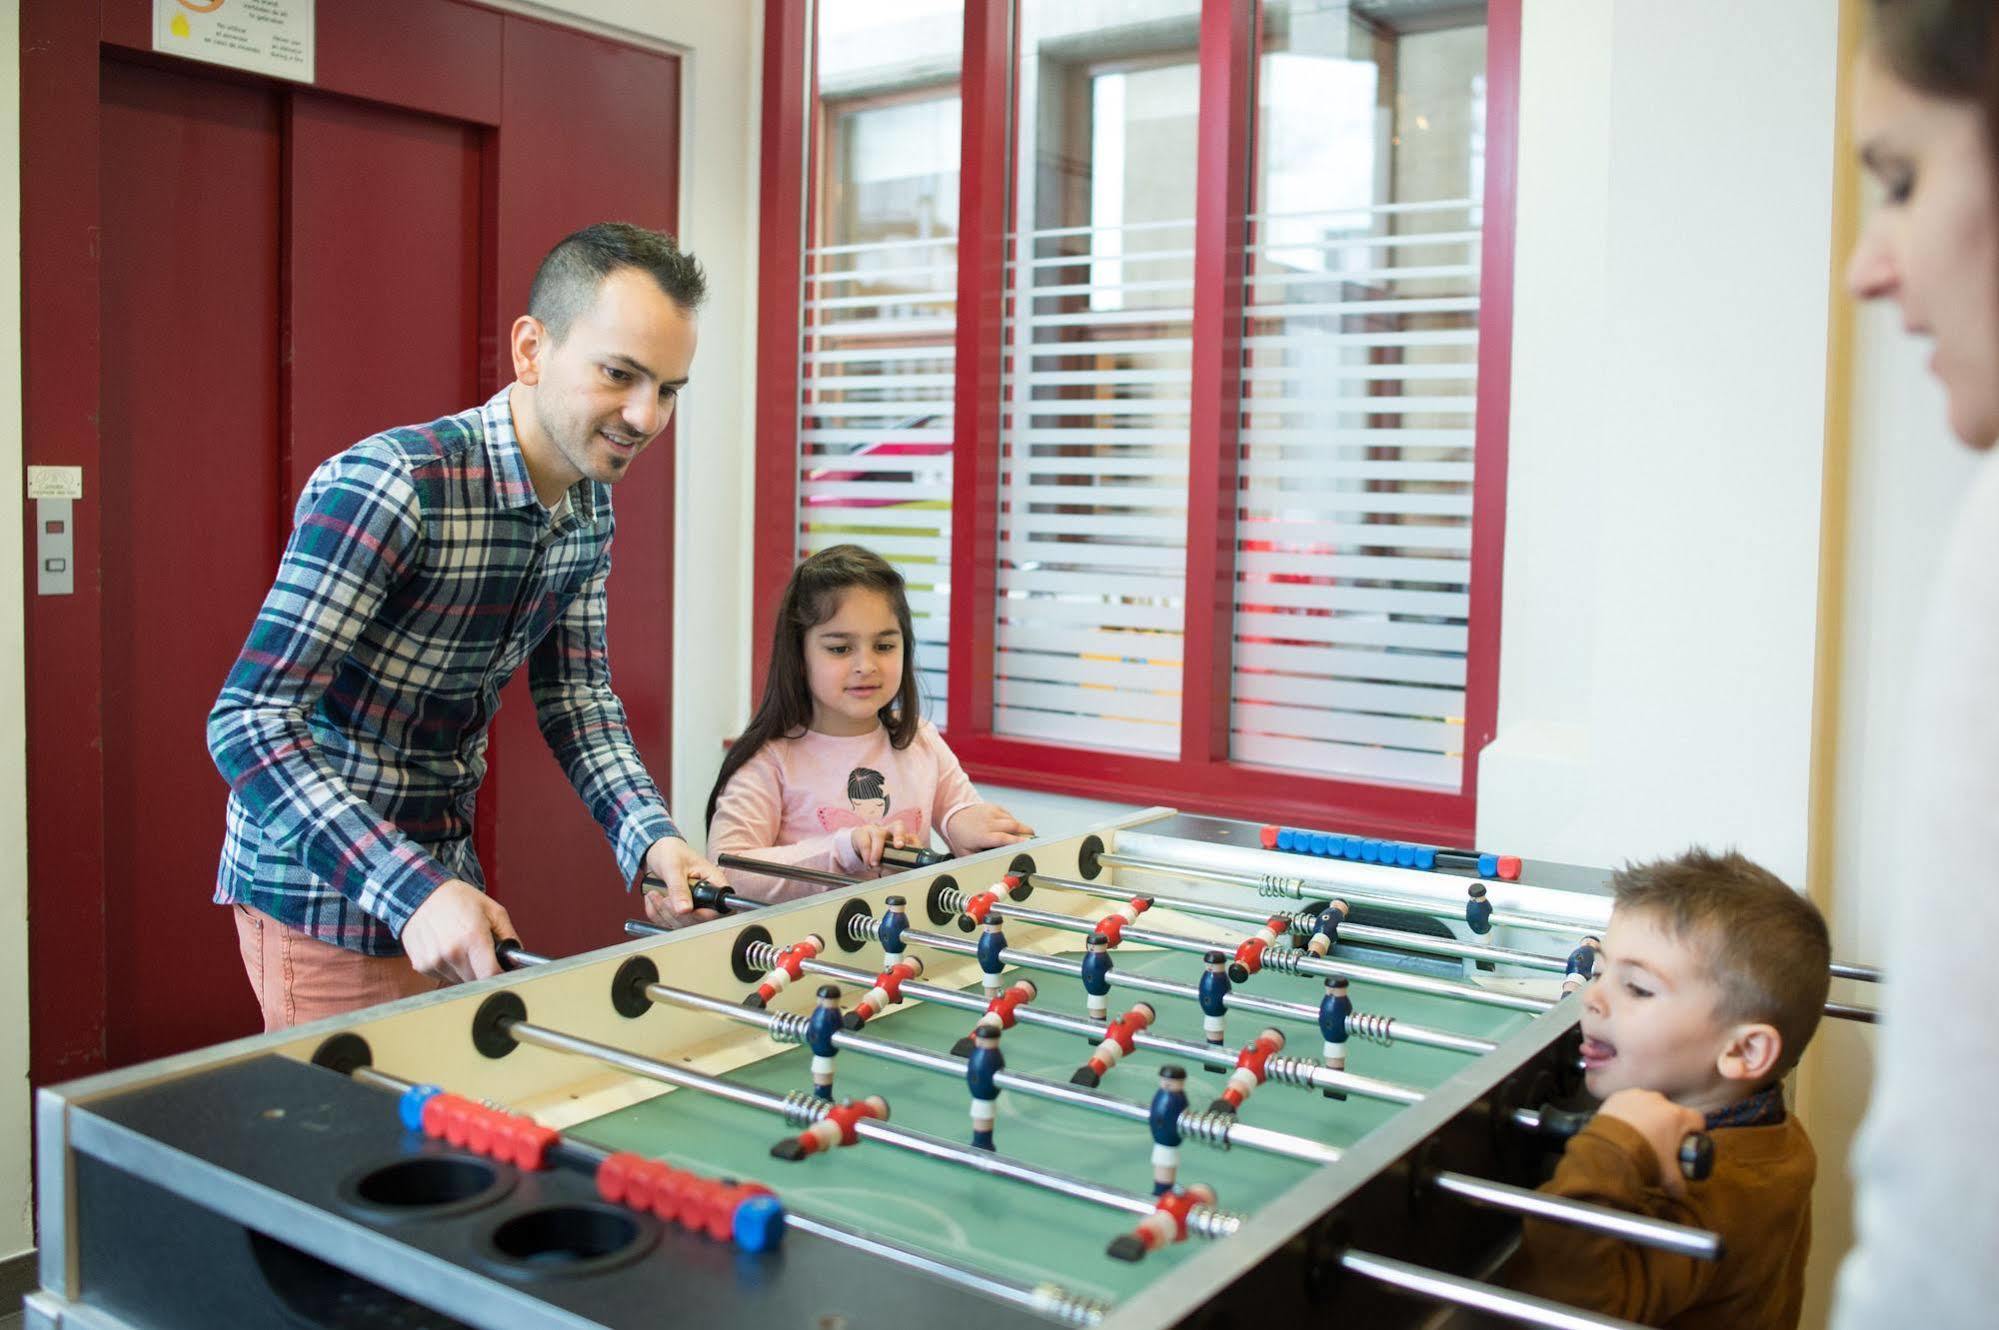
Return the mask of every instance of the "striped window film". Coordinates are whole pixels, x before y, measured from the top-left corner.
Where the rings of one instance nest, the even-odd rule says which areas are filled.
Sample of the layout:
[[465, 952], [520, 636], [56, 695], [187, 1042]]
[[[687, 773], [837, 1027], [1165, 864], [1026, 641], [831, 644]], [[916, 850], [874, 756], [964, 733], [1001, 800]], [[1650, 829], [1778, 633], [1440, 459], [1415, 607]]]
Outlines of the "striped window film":
[[1198, 66], [1198, 3], [1149, 3], [1132, 23], [1133, 6], [1109, 0], [1024, 0], [1021, 9], [1016, 216], [1035, 222], [1011, 238], [1001, 413], [992, 728], [998, 734], [1066, 745], [1178, 757], [1182, 679]]
[[1338, 6], [1306, 1], [1267, 8], [1270, 35], [1259, 71], [1257, 214], [1248, 219], [1230, 751], [1235, 760], [1331, 777], [1457, 791], [1462, 788], [1475, 425], [1484, 103], [1483, 21], [1385, 41]]
[[[946, 706], [952, 470], [955, 300], [955, 244], [887, 242], [871, 246], [827, 246], [808, 251], [800, 390], [798, 505], [800, 556], [849, 541], [866, 546], [893, 563], [905, 577], [916, 638], [915, 655], [925, 693], [925, 714], [941, 723]], [[942, 283], [929, 289], [868, 290], [866, 259], [893, 275], [877, 281]]]
[[941, 726], [946, 715], [954, 400], [960, 116], [957, 88], [963, 18], [962, 3], [912, 0], [886, 7], [867, 0], [823, 0], [818, 9], [821, 156], [813, 233], [822, 242], [806, 250], [803, 270], [796, 509], [799, 558], [841, 542], [865, 545], [893, 563], [906, 578], [925, 715]]

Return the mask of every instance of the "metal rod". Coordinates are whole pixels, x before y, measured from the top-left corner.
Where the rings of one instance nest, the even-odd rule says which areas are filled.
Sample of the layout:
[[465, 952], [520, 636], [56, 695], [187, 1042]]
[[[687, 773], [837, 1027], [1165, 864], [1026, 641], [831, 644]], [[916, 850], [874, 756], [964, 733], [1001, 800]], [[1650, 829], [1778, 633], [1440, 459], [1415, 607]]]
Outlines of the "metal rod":
[[1342, 1266], [1349, 1271], [1419, 1296], [1550, 1330], [1640, 1330], [1633, 1322], [1583, 1311], [1551, 1300], [1505, 1290], [1484, 1283], [1349, 1248], [1338, 1257]]
[[[1335, 894], [1352, 902], [1375, 904], [1449, 920], [1463, 919], [1463, 912], [1434, 901], [1391, 895], [1359, 888], [1287, 878], [1281, 888], [1274, 877], [1212, 870], [1104, 851], [1097, 856], [1102, 864], [1159, 875], [1247, 888], [1268, 896], [1283, 896], [1300, 900], [1318, 900]], [[1494, 913], [1492, 925], [1574, 936], [1578, 934], [1600, 934], [1602, 925], [1583, 920], [1568, 921], [1521, 913]], [[1831, 977], [1882, 983], [1882, 972], [1876, 967], [1836, 961], [1830, 965]], [[1826, 1004], [1826, 1014], [1867, 1021], [1866, 1008], [1834, 1009], [1838, 1004]], [[1120, 897], [1146, 893], [1113, 889]], [[1341, 860], [1321, 860], [1317, 862], [1346, 863]], [[1342, 925], [1343, 935], [1354, 930]], [[1352, 932], [1358, 941], [1363, 935]]]
[[[1431, 1183], [1442, 1191], [1495, 1208], [1569, 1224], [1698, 1259], [1717, 1260], [1721, 1242], [1714, 1233], [1683, 1225], [1653, 1220], [1603, 1206], [1548, 1196], [1532, 1190], [1450, 1171], [1434, 1173]], [[1203, 1125], [1221, 1129], [1223, 1145], [1236, 1144], [1312, 1164], [1336, 1163], [1342, 1152], [1338, 1148], [1273, 1130], [1243, 1129], [1222, 1116], [1191, 1113], [1182, 1115], [1192, 1135], [1205, 1136]], [[999, 1085], [1017, 1092], [1142, 1123], [1150, 1122], [1148, 1107], [1087, 1089], [1002, 1070], [994, 1078]], [[773, 1012], [753, 1010], [714, 997], [653, 983], [645, 989], [650, 999], [712, 1014], [768, 1031], [785, 1042], [798, 1042], [803, 1019]], [[953, 1077], [963, 1077], [965, 1060], [869, 1036], [841, 1031], [832, 1036], [835, 1047]], [[1224, 1119], [1211, 1125], [1205, 1122], [1210, 1116]]]
[[[1342, 922], [1339, 931], [1342, 939], [1375, 942], [1412, 951], [1564, 972], [1567, 958], [1444, 938], [1432, 937], [1400, 930]], [[1090, 882], [1030, 874], [1027, 879], [1031, 885], [1079, 892], [1102, 898], [1124, 900], [1136, 895], [1150, 896], [1156, 905], [1187, 913], [1263, 924], [1274, 913], [1182, 897], [1172, 897]], [[1312, 912], [1299, 912], [1291, 917], [1306, 928], [1317, 915]]]
[[[1225, 1148], [1236, 1145], [1313, 1164], [1335, 1163], [1342, 1155], [1338, 1148], [1277, 1130], [1248, 1127], [1225, 1114], [1208, 1114], [1189, 1109], [1180, 1116], [1184, 1132]], [[1003, 1070], [993, 1078], [1000, 1086], [1034, 1097], [1088, 1109], [1143, 1124], [1151, 1120], [1148, 1106], [1082, 1087]], [[730, 1002], [653, 983], [645, 989], [648, 997], [766, 1029], [783, 1042], [799, 1042], [785, 1027], [797, 1028], [800, 1018], [749, 1009]], [[957, 1078], [965, 1076], [965, 1059], [845, 1030], [834, 1034], [835, 1047]]]
[[[1177, 1040], [1143, 1031], [1133, 1034], [1134, 1046], [1160, 1052], [1225, 1071], [1234, 1067], [1235, 1054], [1225, 1046]], [[1045, 1027], [1099, 1041], [1108, 1035], [1106, 1024], [1025, 1004], [1014, 1011], [1015, 1022]], [[916, 981], [904, 981], [900, 990], [910, 997], [978, 1013], [986, 1012], [988, 1004], [985, 998]], [[801, 964], [804, 971], [863, 985], [873, 984], [874, 978], [865, 971], [811, 959]], [[1374, 1032], [1357, 1032], [1351, 1037], [1386, 1044], [1405, 1037], [1405, 1028], [1391, 1019]], [[1465, 1046], [1441, 1045], [1474, 1054], [1490, 1050], [1497, 1045], [1456, 1035], [1439, 1036], [1452, 1041], [1462, 1040]], [[1423, 1038], [1408, 1038], [1407, 1042], [1420, 1043], [1438, 1033], [1414, 1027]]]
[[1110, 1312], [1110, 1304], [1070, 1292], [1052, 1283], [1033, 1285], [988, 1274], [966, 1270], [918, 1250], [855, 1229], [826, 1218], [801, 1213], [787, 1203], [786, 1226], [849, 1246], [944, 1280], [955, 1285], [1052, 1318], [1066, 1325], [1095, 1326]]
[[[1268, 1060], [1271, 1079], [1284, 1083], [1304, 1083], [1320, 1089], [1334, 1089], [1405, 1105], [1422, 1102], [1423, 1093], [1405, 1086], [1329, 1068], [1302, 1059], [1279, 1056]], [[1107, 977], [1107, 983], [1181, 999], [1198, 1000], [1195, 988], [1112, 969]], [[1028, 968], [1080, 978], [1080, 964], [1006, 947], [1000, 951], [1000, 961]], [[902, 934], [905, 942], [960, 954], [976, 954], [975, 944], [910, 929]], [[1285, 1014], [1317, 1026], [1317, 1010], [1298, 1004], [1273, 1004], [1293, 1009]], [[1248, 1006], [1233, 992], [1229, 997], [1230, 1006]], [[1296, 1072], [1296, 1082], [1292, 1082], [1289, 1072]]]
[[[1161, 860], [1152, 860], [1105, 851], [1097, 856], [1102, 864], [1160, 875], [1248, 888], [1266, 895], [1282, 895], [1301, 900], [1321, 899], [1335, 893], [1349, 900], [1430, 915], [1445, 919], [1462, 919], [1462, 907], [1455, 910], [1438, 902], [1396, 896], [1379, 890], [1343, 884], [1336, 887], [1296, 878], [1287, 879], [1291, 886], [1280, 889], [1272, 878], [1184, 866]], [[1587, 920], [1563, 920], [1522, 913], [1495, 913], [1492, 922], [1496, 925], [1572, 936], [1602, 927]], [[1320, 860], [1323, 864], [1347, 862]], [[1421, 870], [1394, 870], [1414, 873]]]
[[[1354, 963], [1319, 958], [1298, 950], [1276, 949], [1263, 952], [1262, 966], [1276, 971], [1327, 977], [1341, 977], [1362, 983], [1453, 998], [1537, 1014], [1555, 1005], [1556, 1000], [1492, 991], [1464, 981], [1435, 978]], [[1122, 939], [1198, 955], [1237, 945], [1244, 939], [1208, 940], [1129, 925], [1122, 930]], [[1085, 918], [1007, 904], [999, 908], [1004, 916], [1086, 935], [1096, 931], [1095, 923]]]
[[1629, 1242], [1704, 1261], [1719, 1260], [1722, 1248], [1720, 1235], [1708, 1230], [1654, 1219], [1601, 1205], [1552, 1196], [1534, 1190], [1454, 1172], [1441, 1171], [1431, 1176], [1430, 1183], [1439, 1190], [1491, 1208], [1590, 1230]]
[[[1481, 1057], [1497, 1048], [1496, 1041], [1440, 1030], [1356, 1011], [1349, 1026], [1354, 1037], [1387, 1045], [1398, 1041]], [[1318, 1008], [1232, 991], [1229, 1006], [1318, 1027]], [[1200, 1061], [1211, 1067], [1233, 1067], [1234, 1055], [1209, 1047], [1139, 1033], [1136, 1044]], [[1015, 1019], [1101, 1040], [1107, 1033], [1105, 1025], [1049, 1011], [1022, 1007]], [[904, 982], [902, 991], [925, 1000], [981, 1012], [987, 1008], [983, 998], [926, 984]], [[1112, 970], [1108, 983], [1177, 998], [1197, 998], [1193, 987]], [[1001, 958], [1024, 968], [1078, 977], [1080, 967], [1054, 958], [1006, 950]], [[815, 960], [802, 963], [803, 970], [870, 985], [873, 975]], [[976, 945], [947, 937], [921, 934], [935, 949], [966, 955], [976, 955]], [[635, 935], [663, 934], [672, 931], [646, 922], [626, 920], [625, 932]]]
[[[806, 1232], [933, 1276], [1000, 1301], [1049, 1315], [1065, 1324], [1083, 1326], [1097, 1325], [1109, 1311], [1109, 1304], [1071, 1293], [1052, 1283], [1033, 1285], [959, 1267], [929, 1254], [797, 1208], [791, 1200], [782, 1198], [786, 1228]], [[557, 1147], [570, 1158], [593, 1170], [613, 1152], [564, 1135]], [[415, 1083], [364, 1065], [351, 1073], [353, 1079], [400, 1096]]]
[[850, 886], [867, 879], [790, 864], [775, 863], [739, 855], [726, 853], [716, 857], [716, 864], [723, 869], [736, 869], [764, 876], [781, 877], [833, 887]]
[[527, 968], [548, 964], [552, 958], [526, 950], [516, 941], [510, 939], [500, 943], [496, 948], [496, 957], [503, 966], [516, 969]]
[[1850, 1004], [1834, 1002], [1826, 1002], [1823, 1014], [1834, 1018], [1850, 1020], [1862, 1023], [1875, 1024], [1879, 1022], [1879, 1014], [1876, 1009]]
[[[1044, 1168], [874, 1119], [860, 1119], [854, 1129], [862, 1139], [883, 1141], [895, 1148], [1140, 1217], [1154, 1213], [1155, 1200]], [[641, 1077], [710, 1093], [737, 1103], [792, 1118], [804, 1113], [811, 1121], [823, 1116], [829, 1106], [816, 1099], [780, 1096], [522, 1020], [502, 1018], [501, 1028], [519, 1042], [591, 1058]], [[1197, 1205], [1188, 1215], [1188, 1232], [1213, 1239], [1231, 1234], [1244, 1222], [1240, 1214]]]
[[[1536, 1191], [1450, 1171], [1437, 1172], [1430, 1180], [1437, 1189], [1491, 1207], [1568, 1224], [1698, 1259], [1717, 1260], [1721, 1242], [1713, 1232], [1649, 1219], [1611, 1208], [1544, 1195]], [[1336, 1163], [1343, 1153], [1336, 1147], [1268, 1129], [1245, 1129], [1225, 1116], [1191, 1113], [1181, 1115], [1189, 1134], [1205, 1138], [1204, 1127], [1220, 1130], [1222, 1145], [1235, 1144], [1312, 1164]], [[799, 1042], [803, 1019], [750, 1008], [658, 983], [645, 989], [650, 999], [712, 1014], [762, 1029], [785, 1042]], [[1094, 1091], [1001, 1070], [994, 1078], [999, 1085], [1017, 1092], [1142, 1123], [1150, 1122], [1148, 1107]], [[841, 1031], [832, 1036], [835, 1047], [956, 1078], [964, 1075], [965, 1060], [869, 1036]]]
[[708, 1093], [738, 1104], [792, 1118], [802, 1113], [812, 1121], [823, 1115], [828, 1106], [819, 1100], [803, 1106], [785, 1096], [719, 1078], [612, 1046], [523, 1021], [503, 1019], [499, 1024], [518, 1042], [590, 1058], [644, 1078]]

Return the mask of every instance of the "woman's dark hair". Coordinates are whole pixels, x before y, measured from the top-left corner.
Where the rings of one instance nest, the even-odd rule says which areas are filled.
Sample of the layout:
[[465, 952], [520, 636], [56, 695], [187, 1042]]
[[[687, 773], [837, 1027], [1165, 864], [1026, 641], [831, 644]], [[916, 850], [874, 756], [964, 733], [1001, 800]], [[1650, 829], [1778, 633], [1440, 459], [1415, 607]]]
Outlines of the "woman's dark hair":
[[763, 696], [750, 722], [725, 757], [707, 805], [706, 822], [712, 824], [719, 798], [732, 776], [772, 739], [800, 735], [808, 728], [813, 709], [804, 656], [805, 634], [836, 614], [841, 594], [856, 587], [885, 594], [894, 608], [903, 642], [902, 678], [896, 694], [878, 713], [895, 749], [905, 749], [916, 736], [921, 717], [914, 653], [914, 634], [902, 576], [886, 560], [859, 545], [843, 544], [818, 552], [797, 566], [781, 598], [775, 620]]
[[1884, 64], [1897, 78], [1919, 92], [1948, 100], [1986, 102], [1994, 33], [1992, 0], [1871, 0], [1871, 45]]
[[1917, 91], [1941, 99], [1975, 103], [1983, 112], [1987, 151], [1995, 184], [1999, 184], [1999, 23], [1994, 23], [1995, 0], [1871, 0], [1869, 39], [1879, 59], [1898, 79]]

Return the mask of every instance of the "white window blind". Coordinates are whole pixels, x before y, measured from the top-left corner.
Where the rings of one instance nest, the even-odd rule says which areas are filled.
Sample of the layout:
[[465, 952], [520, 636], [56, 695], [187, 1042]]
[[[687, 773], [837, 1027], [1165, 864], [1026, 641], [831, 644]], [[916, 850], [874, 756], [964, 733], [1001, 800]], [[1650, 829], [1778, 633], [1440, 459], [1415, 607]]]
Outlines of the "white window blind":
[[797, 475], [798, 553], [801, 557], [838, 543], [864, 544], [894, 564], [905, 578], [916, 639], [912, 645], [927, 717], [942, 726], [946, 713], [954, 414], [960, 104], [956, 86], [963, 18], [958, 0], [922, 0], [886, 8], [867, 0], [825, 0], [818, 12], [823, 159], [819, 162], [816, 233], [824, 243], [806, 251], [802, 292]]
[[798, 517], [802, 555], [849, 541], [866, 546], [893, 563], [906, 579], [926, 714], [941, 725], [947, 702], [955, 315], [955, 244], [928, 240], [824, 247], [808, 252], [804, 296], [806, 316], [800, 378]]
[[1482, 213], [1474, 190], [1483, 180], [1483, 26], [1401, 36], [1392, 63], [1378, 63], [1380, 46], [1324, 21], [1320, 6], [1295, 2], [1260, 70], [1261, 214], [1251, 217], [1245, 309], [1230, 750], [1235, 760], [1333, 777], [1459, 791], [1463, 770]]
[[[1000, 443], [993, 730], [1000, 734], [1054, 743], [1177, 757], [1180, 743], [1194, 232], [1195, 132], [1200, 77], [1194, 55], [1198, 4], [1154, 4], [1136, 24], [1127, 5], [1040, 0], [1023, 5], [1018, 214], [1038, 224], [1011, 239]], [[1131, 50], [1149, 53], [1134, 67]]]

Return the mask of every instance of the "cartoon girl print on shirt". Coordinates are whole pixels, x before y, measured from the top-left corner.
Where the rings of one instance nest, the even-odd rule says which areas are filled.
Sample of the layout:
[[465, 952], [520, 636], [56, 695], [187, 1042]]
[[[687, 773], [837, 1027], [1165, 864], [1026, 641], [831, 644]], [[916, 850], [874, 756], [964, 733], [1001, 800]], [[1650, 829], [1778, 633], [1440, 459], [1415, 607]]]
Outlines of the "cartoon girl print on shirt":
[[822, 806], [816, 815], [823, 829], [837, 831], [867, 825], [885, 825], [901, 829], [911, 840], [920, 844], [925, 840], [922, 809], [908, 806], [891, 812], [891, 801], [883, 774], [871, 768], [859, 767], [851, 770], [847, 779], [848, 808]]

